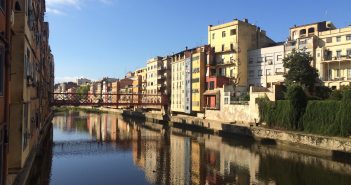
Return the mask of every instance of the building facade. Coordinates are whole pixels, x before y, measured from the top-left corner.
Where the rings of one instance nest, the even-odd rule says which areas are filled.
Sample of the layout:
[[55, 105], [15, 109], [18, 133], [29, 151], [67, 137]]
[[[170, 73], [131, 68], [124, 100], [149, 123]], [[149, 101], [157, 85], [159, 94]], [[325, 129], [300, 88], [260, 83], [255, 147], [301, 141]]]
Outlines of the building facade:
[[9, 120], [10, 90], [10, 86], [9, 81], [10, 77], [11, 49], [10, 51], [11, 39], [11, 30], [10, 28], [12, 24], [11, 18], [12, 8], [12, 0], [2, 0], [0, 3], [0, 34], [0, 51], [0, 136], [1, 134], [0, 141], [0, 185], [5, 184], [6, 180], [7, 171], [7, 165], [6, 165], [8, 157], [7, 158], [8, 152], [7, 154], [8, 147], [6, 147], [6, 142], [7, 138], [5, 138], [8, 133], [6, 133], [9, 124]]
[[162, 80], [161, 76], [160, 75], [160, 80], [158, 75], [159, 73], [159, 67], [161, 67], [162, 61], [162, 57], [161, 57], [158, 56], [147, 61], [147, 85], [146, 90], [147, 94], [159, 94], [158, 88], [158, 84], [160, 84]]
[[267, 36], [265, 31], [254, 25], [249, 23], [247, 19], [241, 20], [234, 19], [233, 21], [223, 24], [214, 26], [210, 25], [208, 28], [208, 41], [209, 45], [213, 48], [214, 53], [214, 62], [212, 67], [211, 65], [212, 74], [216, 76], [225, 76], [230, 78], [234, 78], [238, 79], [238, 86], [247, 87], [247, 72], [248, 60], [247, 56], [248, 54], [248, 50], [257, 49], [262, 47], [266, 47], [274, 44], [274, 41]]
[[8, 133], [8, 157], [7, 161], [8, 173], [6, 181], [9, 185], [13, 183], [18, 173], [22, 170], [32, 151], [38, 143], [38, 140], [43, 137], [44, 133], [43, 131], [47, 125], [50, 112], [50, 106], [51, 92], [53, 92], [54, 73], [54, 59], [49, 44], [49, 26], [47, 22], [44, 22], [45, 8], [45, 1], [34, 0], [32, 1], [15, 1], [11, 4], [14, 8], [13, 13], [11, 11], [11, 16], [13, 21], [11, 25], [7, 25], [11, 30], [12, 34], [11, 45], [11, 66], [10, 93], [10, 117]]
[[172, 67], [171, 100], [171, 112], [177, 112], [190, 114], [192, 113], [203, 112], [204, 103], [203, 94], [205, 90], [205, 83], [207, 56], [208, 51], [211, 50], [209, 46], [207, 45], [185, 50], [172, 56]]
[[284, 76], [285, 70], [283, 66], [284, 50], [284, 44], [281, 45], [263, 48], [258, 49], [249, 51], [249, 55], [248, 56], [249, 60], [248, 65], [248, 82], [249, 86], [266, 87], [268, 88], [273, 86], [275, 84], [282, 84], [284, 81]]
[[327, 86], [333, 89], [339, 89], [343, 86], [351, 86], [351, 26], [348, 27], [323, 31], [319, 32], [319, 46], [316, 50], [316, 67], [319, 72], [320, 78], [323, 82], [323, 85]]
[[135, 76], [141, 76], [141, 90], [140, 90], [141, 92], [139, 93], [144, 94], [146, 94], [147, 80], [147, 68], [145, 67], [143, 68], [137, 69], [135, 72]]

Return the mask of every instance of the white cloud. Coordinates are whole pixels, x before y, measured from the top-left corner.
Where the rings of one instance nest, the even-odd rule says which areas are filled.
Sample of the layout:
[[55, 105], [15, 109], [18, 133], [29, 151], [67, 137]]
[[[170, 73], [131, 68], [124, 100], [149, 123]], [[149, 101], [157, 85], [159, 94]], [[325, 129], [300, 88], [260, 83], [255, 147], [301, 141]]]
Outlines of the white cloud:
[[48, 7], [47, 9], [46, 7], [46, 12], [50, 14], [61, 15], [65, 15], [65, 13], [57, 9]]
[[[57, 15], [66, 15], [65, 10], [67, 10], [67, 8], [74, 8], [78, 10], [82, 9], [80, 8], [89, 0], [46, 0], [46, 5], [47, 13]], [[94, 3], [96, 3], [96, 1], [99, 3], [103, 3], [104, 4], [109, 5], [113, 4], [115, 0], [99, 0], [94, 0]]]
[[79, 7], [80, 3], [81, 3], [80, 0], [47, 0], [46, 2], [47, 6], [51, 7], [52, 6], [62, 5], [65, 6], [72, 6]]

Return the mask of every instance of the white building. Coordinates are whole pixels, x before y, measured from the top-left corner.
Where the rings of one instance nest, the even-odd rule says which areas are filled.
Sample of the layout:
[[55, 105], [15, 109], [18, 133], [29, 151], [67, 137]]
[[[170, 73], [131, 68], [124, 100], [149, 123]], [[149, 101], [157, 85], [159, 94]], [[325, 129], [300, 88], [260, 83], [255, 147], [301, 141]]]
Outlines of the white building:
[[78, 86], [85, 85], [92, 82], [90, 81], [92, 80], [90, 80], [86, 78], [78, 78], [77, 80], [77, 84]]
[[263, 48], [249, 51], [248, 76], [248, 84], [251, 86], [266, 87], [268, 88], [275, 84], [280, 84], [284, 82], [284, 78], [283, 76], [286, 70], [283, 66], [284, 50], [284, 45], [282, 44], [280, 45]]

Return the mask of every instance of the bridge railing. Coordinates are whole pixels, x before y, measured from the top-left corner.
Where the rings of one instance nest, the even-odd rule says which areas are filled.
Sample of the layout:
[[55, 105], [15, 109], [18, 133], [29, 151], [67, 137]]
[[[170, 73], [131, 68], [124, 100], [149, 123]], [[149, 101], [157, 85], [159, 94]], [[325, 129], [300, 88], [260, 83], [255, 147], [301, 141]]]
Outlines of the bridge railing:
[[53, 99], [52, 104], [58, 106], [70, 105], [73, 106], [85, 105], [92, 106], [131, 106], [155, 105], [159, 105], [163, 106], [168, 104], [168, 100], [167, 96], [163, 95], [145, 94], [124, 94], [104, 93], [100, 94], [86, 93], [85, 94], [79, 93], [52, 93]]

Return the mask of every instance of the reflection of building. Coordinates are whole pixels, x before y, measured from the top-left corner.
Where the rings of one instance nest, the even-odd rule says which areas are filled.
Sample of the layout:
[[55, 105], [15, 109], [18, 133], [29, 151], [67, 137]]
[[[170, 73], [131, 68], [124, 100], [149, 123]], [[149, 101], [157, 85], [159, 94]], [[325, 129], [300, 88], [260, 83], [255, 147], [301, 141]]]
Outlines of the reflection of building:
[[191, 179], [190, 171], [191, 167], [191, 142], [190, 138], [176, 136], [171, 134], [170, 159], [171, 160], [170, 165], [172, 166], [170, 172], [170, 179], [172, 184], [189, 184], [189, 183]]

